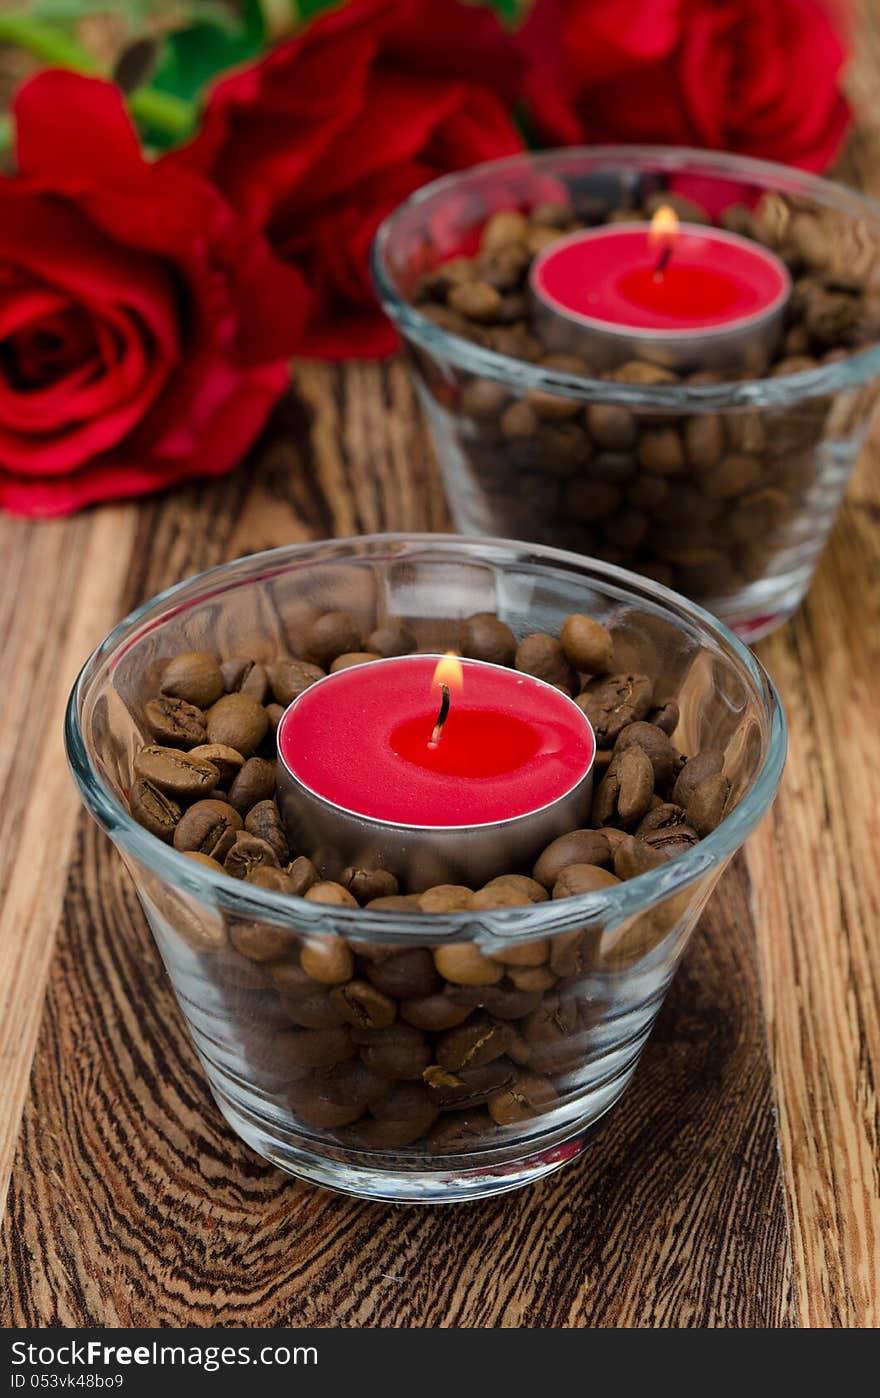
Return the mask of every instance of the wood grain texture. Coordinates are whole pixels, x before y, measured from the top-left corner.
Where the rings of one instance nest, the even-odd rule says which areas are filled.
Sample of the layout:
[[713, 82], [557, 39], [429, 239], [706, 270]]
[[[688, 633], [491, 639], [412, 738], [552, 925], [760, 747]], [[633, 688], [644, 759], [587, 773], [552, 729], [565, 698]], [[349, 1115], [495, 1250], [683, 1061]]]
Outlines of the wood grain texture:
[[[0, 642], [5, 663], [0, 868], [5, 904], [0, 925], [0, 1195], [12, 1173], [0, 1252], [0, 1324], [277, 1324], [435, 1326], [867, 1326], [880, 1324], [880, 950], [878, 701], [880, 660], [880, 436], [864, 455], [805, 608], [759, 650], [780, 688], [791, 726], [791, 758], [779, 801], [708, 907], [630, 1090], [580, 1162], [525, 1192], [488, 1202], [439, 1210], [364, 1205], [297, 1184], [262, 1162], [234, 1138], [214, 1108], [127, 876], [104, 838], [78, 810], [60, 753], [60, 710], [77, 665], [115, 619], [160, 588], [210, 564], [274, 544], [367, 530], [449, 528], [444, 499], [403, 364], [304, 367], [250, 469], [161, 498], [92, 511], [65, 523], [0, 522]], [[880, 64], [880, 8], [866, 4], [851, 85], [862, 118], [843, 170], [853, 182], [880, 193], [880, 117], [873, 111]]]

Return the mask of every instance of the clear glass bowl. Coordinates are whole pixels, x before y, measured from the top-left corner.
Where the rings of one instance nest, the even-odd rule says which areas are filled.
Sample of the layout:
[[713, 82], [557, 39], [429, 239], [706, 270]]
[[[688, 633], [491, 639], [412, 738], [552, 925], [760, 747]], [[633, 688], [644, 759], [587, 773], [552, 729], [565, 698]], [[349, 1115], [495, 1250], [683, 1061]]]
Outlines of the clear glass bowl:
[[[401, 333], [436, 444], [456, 528], [467, 533], [499, 534], [567, 548], [636, 570], [699, 600], [747, 639], [755, 640], [791, 615], [805, 594], [870, 422], [880, 364], [880, 206], [850, 189], [785, 167], [723, 154], [659, 148], [595, 147], [513, 157], [448, 176], [417, 191], [383, 223], [374, 242], [373, 267], [377, 294]], [[716, 382], [703, 362], [661, 384], [589, 377], [589, 345], [574, 365], [552, 357], [562, 347], [530, 309], [525, 261], [488, 254], [478, 273], [502, 291], [495, 314], [479, 325], [450, 312], [455, 272], [437, 271], [454, 259], [475, 257], [487, 218], [512, 208], [557, 225], [537, 231], [545, 241], [577, 224], [645, 218], [659, 202], [672, 202], [687, 221], [716, 222], [754, 237], [779, 254], [794, 279], [790, 313], [775, 360], [758, 368], [744, 361]]]
[[[69, 759], [84, 802], [113, 840], [130, 871], [218, 1105], [230, 1123], [257, 1152], [295, 1175], [349, 1193], [390, 1200], [435, 1202], [482, 1196], [524, 1185], [578, 1154], [590, 1128], [623, 1093], [696, 920], [722, 870], [764, 813], [777, 790], [785, 758], [785, 724], [772, 684], [749, 650], [711, 616], [654, 583], [560, 551], [503, 541], [431, 535], [390, 535], [281, 548], [223, 565], [168, 590], [125, 619], [89, 658], [71, 694], [65, 725]], [[520, 635], [541, 629], [556, 633], [572, 610], [602, 618], [614, 630], [617, 665], [649, 670], [682, 710], [674, 741], [685, 754], [720, 746], [737, 804], [716, 830], [681, 858], [604, 892], [503, 910], [434, 915], [338, 908], [278, 894], [210, 870], [155, 839], [125, 809], [135, 753], [148, 737], [142, 706], [156, 691], [160, 662], [181, 650], [200, 649], [267, 660], [293, 652], [314, 615], [334, 608], [350, 611], [365, 633], [388, 620], [403, 620], [425, 651], [454, 646], [457, 618], [494, 610]], [[521, 1004], [497, 999], [507, 982], [477, 990], [460, 1011], [498, 1034], [505, 1050], [454, 1084], [432, 1073], [439, 1034], [413, 1029], [358, 1045], [302, 1036], [285, 1010], [284, 991], [304, 938], [343, 938], [361, 966], [391, 950], [431, 949], [462, 942], [543, 968], [542, 985]], [[529, 1099], [497, 1097], [525, 1072]]]

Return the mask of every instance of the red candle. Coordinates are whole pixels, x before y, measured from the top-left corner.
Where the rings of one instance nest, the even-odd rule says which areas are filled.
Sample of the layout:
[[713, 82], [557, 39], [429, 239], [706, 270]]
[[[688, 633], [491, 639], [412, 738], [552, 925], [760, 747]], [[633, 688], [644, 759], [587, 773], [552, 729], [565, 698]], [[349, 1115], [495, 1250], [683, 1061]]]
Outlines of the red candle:
[[312, 857], [324, 878], [337, 878], [346, 865], [389, 869], [412, 892], [447, 882], [479, 888], [495, 875], [531, 865], [539, 852], [556, 836], [583, 824], [590, 802], [595, 741], [588, 719], [568, 696], [527, 674], [469, 659], [415, 655], [367, 663], [329, 675], [306, 690], [286, 711], [278, 728], [278, 802], [293, 848]]
[[[588, 720], [568, 696], [527, 674], [473, 660], [440, 661], [436, 656], [413, 655], [348, 668], [310, 687], [288, 708], [278, 728], [278, 751], [286, 767], [303, 786], [336, 808], [397, 826], [471, 827], [512, 820], [555, 803], [584, 779], [592, 764], [596, 745]], [[450, 696], [448, 717], [433, 742], [445, 679]]]
[[[778, 330], [791, 287], [788, 269], [774, 254], [751, 240], [715, 227], [677, 223], [671, 210], [660, 210], [654, 222], [610, 225], [583, 230], [558, 240], [536, 258], [531, 271], [531, 288], [541, 310], [578, 334], [578, 347], [601, 367], [613, 356], [619, 359], [664, 350], [661, 361], [674, 365], [682, 358], [703, 364], [749, 360], [755, 340], [767, 342]], [[565, 347], [575, 345], [569, 333]], [[662, 215], [667, 214], [672, 222], [664, 225]]]

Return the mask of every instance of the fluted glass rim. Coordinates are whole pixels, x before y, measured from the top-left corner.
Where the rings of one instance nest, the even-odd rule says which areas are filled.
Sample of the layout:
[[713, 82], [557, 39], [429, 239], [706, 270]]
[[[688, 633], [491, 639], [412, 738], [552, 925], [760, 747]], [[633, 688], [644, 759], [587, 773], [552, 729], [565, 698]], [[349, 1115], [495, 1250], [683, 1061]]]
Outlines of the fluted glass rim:
[[585, 402], [613, 403], [634, 410], [698, 413], [741, 408], [783, 408], [810, 398], [854, 388], [880, 375], [880, 341], [837, 361], [789, 374], [708, 385], [638, 385], [551, 370], [476, 344], [442, 328], [420, 313], [399, 287], [390, 266], [390, 251], [402, 223], [413, 213], [441, 199], [478, 186], [485, 178], [530, 170], [549, 175], [580, 160], [592, 168], [598, 161], [623, 167], [649, 163], [659, 173], [696, 175], [757, 184], [766, 188], [805, 196], [842, 213], [874, 222], [880, 236], [880, 202], [842, 184], [776, 162], [695, 148], [642, 145], [598, 145], [560, 148], [505, 157], [449, 174], [420, 187], [385, 218], [376, 232], [371, 249], [371, 268], [375, 290], [385, 311], [405, 339], [460, 370], [503, 383], [519, 396], [536, 389]]
[[[84, 805], [117, 846], [170, 886], [232, 916], [247, 920], [262, 920], [297, 933], [342, 935], [351, 939], [432, 943], [448, 940], [473, 940], [481, 933], [497, 938], [545, 936], [588, 925], [613, 927], [710, 875], [717, 875], [763, 817], [778, 788], [786, 757], [787, 731], [779, 695], [764, 667], [731, 630], [701, 607], [657, 583], [615, 566], [559, 549], [517, 541], [446, 534], [397, 532], [294, 544], [244, 556], [193, 575], [150, 598], [117, 624], [86, 660], [72, 688], [66, 708], [64, 730], [67, 757]], [[146, 628], [153, 630], [182, 610], [235, 587], [318, 562], [340, 562], [370, 555], [402, 557], [427, 550], [489, 563], [534, 561], [566, 569], [596, 586], [617, 591], [630, 603], [643, 601], [660, 608], [670, 620], [685, 623], [728, 654], [758, 702], [765, 725], [763, 758], [755, 779], [732, 812], [701, 843], [657, 869], [598, 892], [516, 908], [419, 915], [326, 905], [248, 884], [190, 859], [140, 826], [95, 769], [81, 721], [92, 687], [104, 681], [116, 662]]]

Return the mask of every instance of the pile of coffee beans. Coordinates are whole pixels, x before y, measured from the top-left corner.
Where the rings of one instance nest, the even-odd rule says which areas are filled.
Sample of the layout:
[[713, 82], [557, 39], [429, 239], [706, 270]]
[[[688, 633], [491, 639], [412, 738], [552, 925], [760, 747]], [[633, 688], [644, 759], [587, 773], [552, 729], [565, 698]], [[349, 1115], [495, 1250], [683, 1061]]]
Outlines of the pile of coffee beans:
[[[820, 444], [824, 436], [847, 436], [855, 429], [847, 414], [867, 415], [869, 401], [846, 405], [818, 395], [790, 407], [682, 414], [630, 410], [616, 403], [590, 403], [537, 389], [523, 394], [496, 380], [461, 373], [451, 382], [450, 367], [419, 353], [420, 372], [444, 409], [455, 416], [467, 479], [458, 487], [474, 516], [467, 527], [564, 547], [630, 568], [703, 601], [724, 599], [785, 564], [785, 551], [802, 541], [804, 515], [822, 508]], [[685, 374], [638, 359], [600, 373], [577, 353], [561, 352], [528, 295], [529, 269], [534, 257], [557, 239], [587, 225], [649, 218], [660, 203], [670, 204], [689, 222], [709, 222], [703, 209], [671, 191], [660, 191], [624, 208], [593, 192], [570, 202], [494, 213], [483, 226], [478, 253], [442, 263], [419, 280], [412, 295], [420, 311], [439, 327], [499, 353], [559, 372], [636, 385], [708, 385], [767, 374], [781, 376], [816, 368], [880, 338], [880, 292], [868, 283], [870, 272], [836, 264], [847, 253], [835, 245], [834, 226], [794, 200], [768, 194], [753, 211], [736, 204], [722, 213], [720, 224], [773, 248], [792, 271], [793, 288], [784, 335], [771, 362], [727, 374], [701, 369]], [[823, 538], [829, 518], [815, 526]]]
[[[509, 1127], [521, 1132], [575, 1092], [590, 1030], [602, 1010], [585, 983], [598, 961], [596, 930], [529, 939], [420, 943], [414, 929], [437, 913], [483, 914], [611, 888], [685, 852], [716, 827], [733, 801], [722, 752], [710, 749], [686, 758], [673, 743], [680, 713], [674, 696], [658, 690], [652, 675], [614, 671], [614, 635], [599, 621], [579, 614], [567, 617], [558, 636], [538, 633], [517, 637], [496, 614], [479, 613], [459, 623], [460, 653], [533, 674], [569, 693], [589, 717], [599, 744], [590, 823], [553, 840], [529, 869], [502, 869], [481, 889], [446, 884], [420, 891], [404, 889], [387, 869], [346, 867], [334, 878], [289, 843], [275, 800], [275, 730], [286, 705], [328, 671], [418, 649], [406, 625], [384, 623], [364, 637], [349, 614], [329, 611], [313, 620], [302, 655], [267, 663], [194, 651], [174, 656], [162, 664], [160, 692], [144, 698], [143, 721], [151, 739], [135, 755], [129, 810], [146, 829], [193, 861], [270, 891], [333, 907], [394, 912], [413, 922], [413, 945], [309, 932], [229, 916], [219, 937], [204, 936], [180, 919], [176, 931], [200, 954], [204, 973], [248, 1005], [240, 1015], [243, 1055], [255, 1080], [285, 1104], [304, 1127], [374, 1151], [411, 1147], [443, 1154], [461, 1152]], [[639, 919], [633, 957], [671, 928], [679, 911], [660, 907]]]

